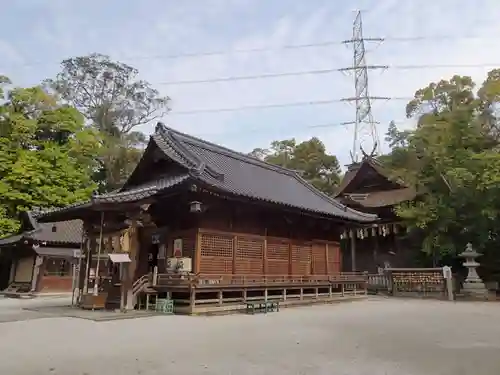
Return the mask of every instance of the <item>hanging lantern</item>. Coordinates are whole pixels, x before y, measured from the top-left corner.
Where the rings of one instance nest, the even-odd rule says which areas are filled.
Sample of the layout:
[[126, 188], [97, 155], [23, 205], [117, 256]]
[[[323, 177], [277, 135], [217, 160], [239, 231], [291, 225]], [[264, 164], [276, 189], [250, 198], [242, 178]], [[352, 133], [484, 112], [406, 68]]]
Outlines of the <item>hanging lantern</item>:
[[358, 236], [360, 239], [364, 239], [364, 233], [362, 229], [359, 229], [358, 232]]
[[195, 201], [194, 201], [190, 203], [190, 212], [193, 213], [200, 213], [202, 210], [202, 206], [201, 202]]

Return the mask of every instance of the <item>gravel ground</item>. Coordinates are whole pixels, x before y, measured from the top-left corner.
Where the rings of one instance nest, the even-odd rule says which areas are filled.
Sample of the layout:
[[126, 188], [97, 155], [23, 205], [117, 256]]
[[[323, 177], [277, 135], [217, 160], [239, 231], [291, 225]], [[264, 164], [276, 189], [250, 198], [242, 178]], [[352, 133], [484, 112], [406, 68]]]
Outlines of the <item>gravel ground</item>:
[[[218, 374], [257, 375], [261, 374], [390, 375], [500, 375], [500, 303], [455, 303], [435, 301], [385, 299], [370, 299], [350, 303], [292, 308], [269, 314], [204, 317], [166, 316], [107, 322], [95, 322], [87, 320], [67, 318], [49, 318], [19, 321], [0, 324], [0, 374], [122, 375], [137, 374]], [[5, 307], [0, 300], [0, 311]]]

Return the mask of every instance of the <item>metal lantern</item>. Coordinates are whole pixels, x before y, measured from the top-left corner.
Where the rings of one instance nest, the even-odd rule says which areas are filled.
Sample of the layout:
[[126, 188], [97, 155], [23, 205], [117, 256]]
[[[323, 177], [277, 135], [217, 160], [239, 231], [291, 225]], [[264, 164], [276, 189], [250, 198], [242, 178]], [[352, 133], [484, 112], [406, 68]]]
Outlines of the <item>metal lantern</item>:
[[202, 211], [202, 203], [198, 201], [194, 201], [190, 202], [190, 212], [194, 213], [198, 213]]

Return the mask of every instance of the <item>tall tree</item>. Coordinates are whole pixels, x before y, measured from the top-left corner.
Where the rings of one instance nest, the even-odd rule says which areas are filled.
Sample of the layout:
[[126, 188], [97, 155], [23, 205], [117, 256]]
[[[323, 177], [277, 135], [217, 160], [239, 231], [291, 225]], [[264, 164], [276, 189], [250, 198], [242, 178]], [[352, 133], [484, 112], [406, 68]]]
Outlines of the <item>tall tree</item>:
[[[90, 197], [95, 185], [90, 177], [96, 166], [94, 160], [99, 151], [99, 144], [97, 134], [93, 129], [84, 126], [84, 119], [81, 113], [73, 107], [59, 104], [55, 97], [48, 94], [39, 86], [29, 88], [7, 88], [3, 93], [0, 113], [0, 236], [14, 231], [18, 228], [17, 215], [20, 210], [29, 210], [35, 208], [61, 207]], [[3, 84], [9, 82], [2, 77]]]
[[255, 149], [249, 154], [267, 162], [299, 171], [303, 177], [314, 185], [315, 187], [329, 195], [333, 195], [340, 181], [340, 167], [337, 158], [333, 155], [328, 154], [324, 145], [318, 138], [313, 137], [310, 140], [298, 143], [293, 139], [272, 142], [269, 149]]
[[389, 159], [399, 158], [398, 162], [406, 180], [416, 186], [420, 196], [418, 200], [404, 204], [397, 208], [398, 215], [405, 219], [411, 228], [418, 228], [424, 236], [423, 248], [437, 257], [455, 254], [463, 249], [466, 243], [470, 242], [487, 252], [498, 247], [500, 216], [500, 155], [497, 150], [498, 138], [495, 131], [496, 117], [493, 109], [496, 95], [500, 94], [499, 74], [491, 72], [484, 84], [477, 91], [474, 83], [470, 77], [455, 76], [450, 79], [431, 84], [416, 92], [414, 99], [407, 106], [407, 117], [418, 117], [418, 126], [416, 130], [405, 135], [403, 144], [395, 142]]
[[136, 130], [138, 126], [152, 121], [164, 115], [168, 110], [169, 98], [160, 95], [148, 82], [138, 79], [138, 70], [126, 64], [111, 60], [109, 56], [98, 54], [92, 54], [87, 56], [83, 56], [67, 59], [62, 62], [62, 70], [55, 79], [45, 81], [46, 86], [51, 88], [65, 100], [81, 111], [89, 123], [105, 135], [103, 139], [103, 153], [100, 159], [102, 164], [97, 177], [100, 181], [101, 190], [110, 190], [119, 187], [134, 168], [141, 154], [141, 148], [145, 145], [146, 137], [142, 133]]

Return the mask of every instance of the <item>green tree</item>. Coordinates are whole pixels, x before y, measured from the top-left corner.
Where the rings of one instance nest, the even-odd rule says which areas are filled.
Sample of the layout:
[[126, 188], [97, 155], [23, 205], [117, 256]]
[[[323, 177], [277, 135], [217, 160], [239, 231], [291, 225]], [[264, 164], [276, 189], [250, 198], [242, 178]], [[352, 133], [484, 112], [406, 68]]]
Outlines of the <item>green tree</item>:
[[[423, 236], [423, 249], [437, 258], [462, 251], [468, 241], [484, 251], [498, 247], [500, 216], [500, 157], [496, 132], [496, 117], [493, 109], [499, 91], [499, 74], [492, 72], [478, 91], [470, 77], [455, 76], [448, 80], [432, 83], [425, 88], [417, 91], [414, 98], [406, 108], [408, 117], [417, 117], [418, 123], [417, 129], [403, 137], [405, 142], [392, 142], [393, 150], [388, 159], [394, 164], [398, 164], [405, 180], [414, 185], [419, 193], [418, 200], [398, 206], [397, 212], [407, 223], [411, 229], [418, 229]], [[394, 129], [390, 129], [388, 138], [398, 139]]]
[[[8, 88], [4, 90], [0, 110], [0, 235], [11, 233], [18, 228], [17, 216], [19, 211], [35, 208], [62, 207], [89, 198], [96, 186], [91, 179], [92, 173], [96, 166], [94, 159], [100, 150], [97, 134], [93, 129], [84, 126], [84, 119], [80, 112], [71, 106], [61, 104], [52, 96], [48, 94], [39, 86], [29, 88]], [[5, 78], [1, 82], [8, 83]]]
[[303, 178], [312, 183], [315, 187], [329, 195], [333, 195], [340, 181], [340, 167], [337, 158], [333, 155], [328, 154], [324, 145], [318, 138], [313, 137], [310, 140], [298, 143], [293, 139], [272, 142], [269, 149], [255, 149], [249, 154], [267, 162], [287, 168], [296, 170], [301, 174]]
[[142, 150], [147, 140], [144, 134], [136, 130], [138, 126], [151, 122], [167, 113], [169, 98], [161, 96], [148, 82], [138, 79], [138, 70], [123, 63], [111, 60], [109, 56], [98, 54], [92, 54], [87, 56], [83, 56], [67, 59], [62, 62], [62, 70], [55, 79], [45, 80], [45, 85], [53, 90], [82, 113], [90, 125], [102, 132], [103, 152], [100, 158], [101, 166], [95, 178], [99, 183], [101, 192], [114, 189], [120, 186], [132, 171], [142, 154]]

